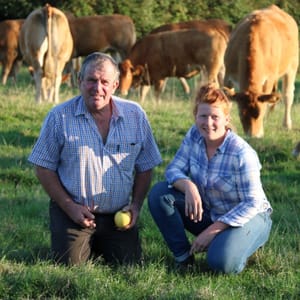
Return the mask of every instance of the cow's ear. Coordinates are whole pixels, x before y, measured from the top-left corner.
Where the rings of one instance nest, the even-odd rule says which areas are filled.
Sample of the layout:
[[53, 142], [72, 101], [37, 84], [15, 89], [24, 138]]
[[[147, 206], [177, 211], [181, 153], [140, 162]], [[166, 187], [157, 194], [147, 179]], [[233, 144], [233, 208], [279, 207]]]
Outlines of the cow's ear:
[[239, 97], [239, 93], [236, 93], [234, 89], [235, 88], [229, 88], [224, 86], [223, 89], [224, 92], [227, 97], [232, 101], [237, 101]]
[[145, 70], [143, 66], [141, 65], [137, 65], [134, 70], [132, 74], [134, 76], [142, 76], [144, 74], [144, 70]]
[[274, 93], [270, 94], [265, 94], [258, 97], [258, 100], [261, 102], [267, 102], [271, 104], [274, 104], [278, 102], [281, 98], [281, 94], [279, 93]]
[[132, 71], [133, 67], [133, 66], [130, 60], [128, 59], [126, 59], [120, 63], [119, 62], [119, 66], [120, 70], [126, 71], [131, 69]]
[[236, 94], [234, 88], [229, 88], [224, 86], [223, 89], [224, 93], [229, 97], [232, 97]]

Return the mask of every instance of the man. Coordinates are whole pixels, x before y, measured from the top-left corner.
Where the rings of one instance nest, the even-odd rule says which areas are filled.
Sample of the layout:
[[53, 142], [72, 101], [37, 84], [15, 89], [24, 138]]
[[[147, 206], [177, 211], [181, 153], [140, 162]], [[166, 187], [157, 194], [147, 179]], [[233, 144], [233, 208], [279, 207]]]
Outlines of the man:
[[[36, 174], [43, 187], [51, 199], [50, 204], [50, 222], [52, 250], [57, 261], [67, 264], [77, 264], [87, 261], [93, 254], [97, 256], [102, 255], [106, 262], [119, 263], [130, 263], [139, 262], [141, 258], [141, 247], [137, 225], [138, 216], [151, 181], [152, 169], [161, 162], [161, 157], [145, 113], [138, 104], [112, 95], [118, 87], [119, 70], [117, 65], [111, 57], [102, 53], [97, 52], [87, 56], [82, 65], [78, 79], [81, 95], [59, 105], [50, 111], [44, 122], [39, 139], [38, 139], [28, 160], [36, 166]], [[114, 224], [114, 213], [120, 209], [131, 212], [131, 223], [123, 230], [118, 230]]]

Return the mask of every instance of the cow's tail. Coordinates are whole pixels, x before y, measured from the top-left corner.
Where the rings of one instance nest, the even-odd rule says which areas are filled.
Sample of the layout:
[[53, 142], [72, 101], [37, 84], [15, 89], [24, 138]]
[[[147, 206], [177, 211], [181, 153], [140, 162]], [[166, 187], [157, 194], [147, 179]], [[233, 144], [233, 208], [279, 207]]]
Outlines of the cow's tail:
[[53, 11], [51, 6], [47, 3], [45, 6], [46, 10], [47, 18], [46, 17], [47, 27], [48, 45], [48, 54], [51, 55], [52, 47], [51, 29], [52, 27], [52, 19]]
[[52, 29], [53, 25], [53, 7], [52, 7], [47, 3], [45, 6], [45, 17], [46, 25], [45, 27], [47, 35], [48, 43], [48, 49], [44, 59], [44, 73], [45, 77], [50, 78], [53, 73], [53, 61], [52, 59], [53, 43]]

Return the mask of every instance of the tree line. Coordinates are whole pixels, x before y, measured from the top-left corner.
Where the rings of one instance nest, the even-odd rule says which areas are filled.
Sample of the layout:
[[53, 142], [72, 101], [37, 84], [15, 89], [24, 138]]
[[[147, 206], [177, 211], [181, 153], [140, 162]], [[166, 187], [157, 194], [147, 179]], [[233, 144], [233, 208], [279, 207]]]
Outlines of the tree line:
[[156, 27], [168, 23], [197, 19], [221, 18], [234, 26], [240, 19], [253, 10], [269, 6], [271, 4], [275, 4], [294, 17], [299, 27], [300, 23], [300, 2], [293, 0], [280, 0], [276, 1], [266, 0], [189, 0], [182, 1], [174, 0], [163, 0], [159, 1], [155, 0], [109, 0], [111, 1], [103, 0], [52, 0], [47, 1], [29, 0], [0, 0], [0, 20], [26, 18], [31, 11], [48, 3], [66, 12], [72, 13], [75, 16], [83, 16], [99, 14], [101, 15], [117, 13], [127, 15], [131, 17], [135, 24], [138, 37], [146, 34]]

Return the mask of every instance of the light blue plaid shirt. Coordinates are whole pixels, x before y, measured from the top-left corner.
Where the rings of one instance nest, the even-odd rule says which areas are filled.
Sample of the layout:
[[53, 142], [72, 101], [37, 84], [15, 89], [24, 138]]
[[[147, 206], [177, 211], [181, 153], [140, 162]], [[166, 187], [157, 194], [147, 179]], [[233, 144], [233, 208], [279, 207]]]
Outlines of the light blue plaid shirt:
[[146, 115], [140, 106], [136, 103], [113, 96], [113, 112], [106, 144], [104, 145], [96, 124], [91, 114], [87, 110], [82, 97], [78, 96], [52, 109], [47, 116], [42, 127], [40, 135], [28, 160], [34, 164], [57, 172], [62, 184], [76, 202], [86, 205], [97, 211], [108, 213], [114, 212], [129, 203], [132, 190], [135, 172], [142, 172], [153, 168], [159, 164], [162, 160]]
[[249, 144], [229, 129], [222, 145], [218, 148], [216, 153], [209, 161], [207, 157], [204, 139], [196, 127], [192, 126], [185, 137], [173, 160], [168, 166], [166, 170], [166, 178], [170, 185], [178, 179], [189, 178], [196, 184], [200, 193], [204, 205], [210, 212], [211, 217], [213, 221], [220, 221], [234, 227], [242, 226], [260, 212], [273, 211], [263, 190], [260, 178], [260, 172], [261, 166], [257, 154]]

